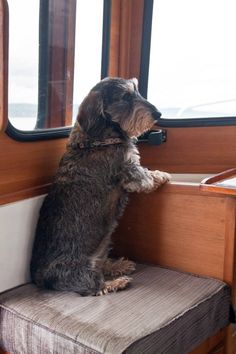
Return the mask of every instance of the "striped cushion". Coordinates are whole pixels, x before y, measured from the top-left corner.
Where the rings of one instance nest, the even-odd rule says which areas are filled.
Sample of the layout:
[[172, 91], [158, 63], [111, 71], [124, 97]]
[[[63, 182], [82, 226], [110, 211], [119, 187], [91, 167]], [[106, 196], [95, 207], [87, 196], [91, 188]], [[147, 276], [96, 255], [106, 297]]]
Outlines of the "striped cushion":
[[31, 284], [24, 285], [0, 295], [0, 346], [12, 354], [71, 353], [114, 353], [161, 353], [182, 354], [187, 353], [208, 337], [227, 325], [229, 321], [230, 291], [227, 285], [217, 280], [195, 276], [167, 269], [141, 265], [134, 275], [132, 285], [126, 290], [105, 296], [95, 297], [81, 297], [75, 293], [59, 292], [40, 290]]

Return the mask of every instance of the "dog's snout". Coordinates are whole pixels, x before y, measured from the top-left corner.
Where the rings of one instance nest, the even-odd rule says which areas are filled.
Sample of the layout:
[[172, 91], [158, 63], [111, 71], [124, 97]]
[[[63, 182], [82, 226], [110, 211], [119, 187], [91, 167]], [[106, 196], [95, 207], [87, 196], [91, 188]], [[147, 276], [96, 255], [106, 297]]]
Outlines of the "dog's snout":
[[161, 113], [161, 112], [156, 109], [152, 111], [152, 115], [155, 121], [158, 121], [160, 118], [162, 114]]
[[153, 118], [154, 118], [155, 121], [158, 121], [160, 118], [162, 114], [161, 113], [156, 107], [146, 100], [145, 101], [145, 102], [147, 106], [147, 107], [151, 113]]
[[144, 98], [142, 96], [142, 101], [147, 110], [151, 113], [152, 116], [156, 123], [161, 117], [161, 112], [152, 104]]

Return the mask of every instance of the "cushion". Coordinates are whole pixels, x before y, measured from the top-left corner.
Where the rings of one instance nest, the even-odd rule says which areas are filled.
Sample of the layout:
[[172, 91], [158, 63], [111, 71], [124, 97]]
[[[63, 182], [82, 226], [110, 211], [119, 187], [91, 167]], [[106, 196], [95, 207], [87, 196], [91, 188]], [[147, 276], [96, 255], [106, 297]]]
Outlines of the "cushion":
[[0, 295], [0, 346], [11, 353], [27, 354], [54, 353], [62, 354], [75, 353], [91, 354], [100, 353], [143, 353], [171, 353], [184, 354], [190, 351], [208, 337], [215, 334], [229, 323], [230, 295], [230, 289], [226, 284], [218, 280], [201, 277], [155, 266], [139, 265], [137, 270], [133, 275], [133, 282], [128, 289], [104, 296], [94, 297], [82, 297], [75, 293], [50, 291], [39, 289], [34, 284], [27, 284], [6, 292]]

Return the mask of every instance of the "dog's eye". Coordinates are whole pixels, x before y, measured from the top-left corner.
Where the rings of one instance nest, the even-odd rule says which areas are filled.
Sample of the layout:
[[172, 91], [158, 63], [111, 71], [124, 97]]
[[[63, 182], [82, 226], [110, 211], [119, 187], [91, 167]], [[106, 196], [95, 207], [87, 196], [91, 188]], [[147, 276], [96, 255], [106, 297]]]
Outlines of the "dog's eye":
[[124, 94], [122, 98], [123, 100], [128, 102], [132, 100], [132, 96], [131, 93], [128, 92]]

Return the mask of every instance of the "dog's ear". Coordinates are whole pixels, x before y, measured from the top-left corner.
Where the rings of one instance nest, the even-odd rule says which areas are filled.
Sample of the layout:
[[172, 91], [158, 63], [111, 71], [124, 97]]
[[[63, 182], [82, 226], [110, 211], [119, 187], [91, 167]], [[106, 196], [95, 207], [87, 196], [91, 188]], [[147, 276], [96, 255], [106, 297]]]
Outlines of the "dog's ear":
[[135, 87], [138, 91], [138, 79], [134, 77], [135, 78], [130, 79], [130, 81], [132, 81], [135, 86]]
[[88, 132], [92, 129], [98, 125], [101, 120], [105, 118], [103, 103], [103, 100], [100, 92], [96, 91], [91, 91], [88, 96], [86, 96], [80, 106], [77, 118], [77, 120], [80, 126], [84, 132]]

